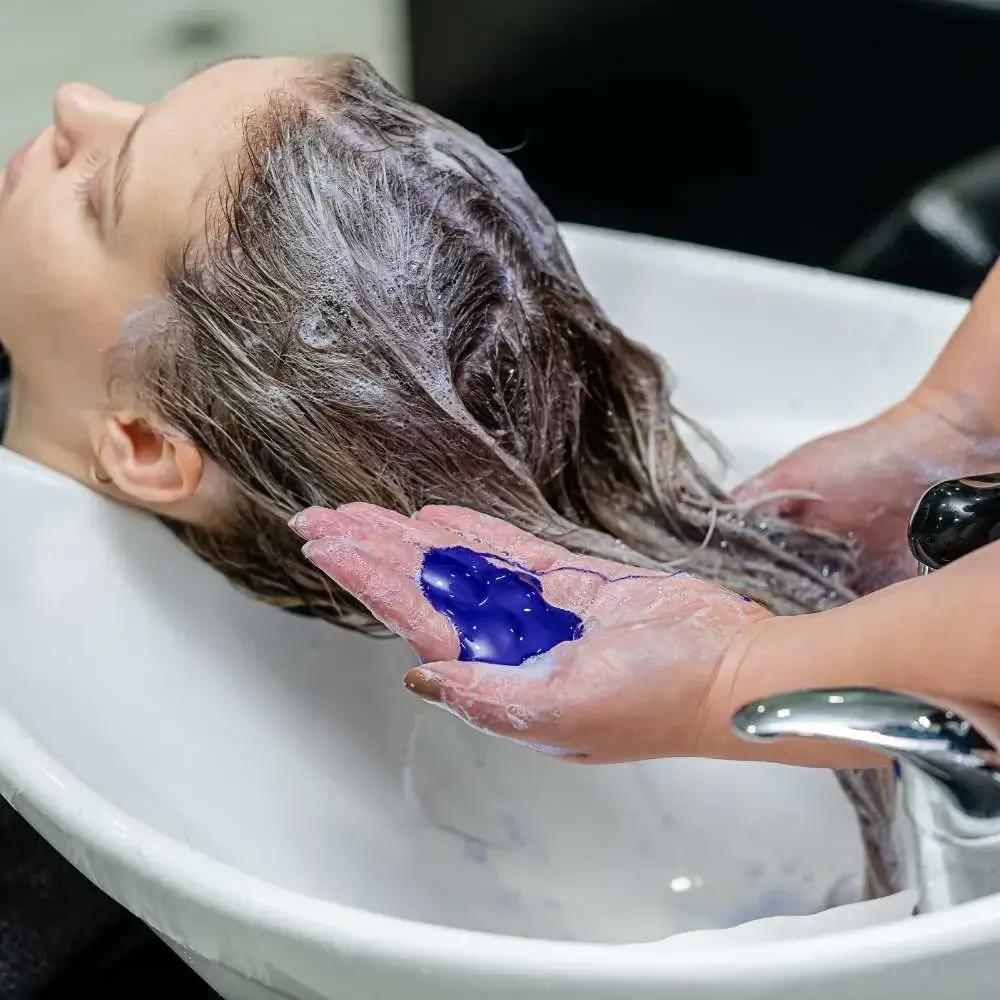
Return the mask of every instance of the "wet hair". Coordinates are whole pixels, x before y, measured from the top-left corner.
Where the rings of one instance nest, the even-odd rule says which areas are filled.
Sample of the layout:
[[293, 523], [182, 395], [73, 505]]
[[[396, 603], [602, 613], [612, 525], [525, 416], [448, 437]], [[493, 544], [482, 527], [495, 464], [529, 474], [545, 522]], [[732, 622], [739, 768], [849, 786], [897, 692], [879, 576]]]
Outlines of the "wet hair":
[[[550, 215], [509, 160], [460, 127], [405, 99], [361, 59], [318, 64], [316, 75], [246, 119], [244, 151], [199, 247], [188, 247], [170, 266], [166, 298], [146, 315], [148, 330], [128, 339], [129, 382], [141, 405], [197, 444], [227, 476], [230, 498], [213, 525], [171, 524], [185, 544], [237, 585], [259, 599], [357, 630], [382, 632], [365, 608], [306, 561], [286, 521], [304, 507], [365, 501], [409, 514], [432, 502], [462, 505], [498, 516], [576, 551], [652, 568], [683, 568], [786, 614], [823, 609], [850, 599], [855, 554], [845, 540], [739, 510], [697, 462], [681, 437], [682, 428], [706, 438], [674, 408], [665, 364], [614, 326], [584, 286]], [[868, 895], [895, 887], [886, 779], [878, 773], [841, 772], [841, 784], [858, 810], [869, 857]]]
[[286, 521], [302, 507], [365, 501], [408, 513], [430, 503], [458, 504], [496, 515], [577, 551], [651, 567], [684, 567], [785, 613], [817, 609], [849, 598], [850, 549], [842, 540], [770, 518], [740, 516], [684, 446], [664, 364], [612, 324], [580, 280], [553, 219], [509, 160], [461, 128], [401, 96], [361, 59], [346, 59], [318, 65], [317, 74], [246, 119], [244, 149], [203, 245], [188, 248], [171, 264], [167, 295], [156, 315], [157, 336], [131, 337], [130, 381], [142, 404], [198, 445], [228, 476], [232, 500], [213, 526], [172, 525], [187, 545], [246, 591], [272, 604], [301, 609], [350, 629], [380, 631], [365, 609], [304, 559]]

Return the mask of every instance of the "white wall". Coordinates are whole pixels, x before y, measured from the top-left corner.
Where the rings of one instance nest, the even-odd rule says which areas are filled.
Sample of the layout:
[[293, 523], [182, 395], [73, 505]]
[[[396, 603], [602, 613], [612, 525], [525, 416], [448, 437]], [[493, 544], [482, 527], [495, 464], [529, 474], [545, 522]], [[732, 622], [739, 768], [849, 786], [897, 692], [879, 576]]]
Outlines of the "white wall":
[[[404, 0], [0, 0], [0, 164], [22, 142], [51, 121], [51, 95], [55, 86], [67, 80], [86, 80], [120, 96], [142, 101], [153, 99], [200, 65], [227, 55], [315, 54], [336, 51], [364, 54], [392, 81], [406, 90], [409, 82], [408, 49]], [[201, 36], [201, 43], [191, 44], [191, 35]]]

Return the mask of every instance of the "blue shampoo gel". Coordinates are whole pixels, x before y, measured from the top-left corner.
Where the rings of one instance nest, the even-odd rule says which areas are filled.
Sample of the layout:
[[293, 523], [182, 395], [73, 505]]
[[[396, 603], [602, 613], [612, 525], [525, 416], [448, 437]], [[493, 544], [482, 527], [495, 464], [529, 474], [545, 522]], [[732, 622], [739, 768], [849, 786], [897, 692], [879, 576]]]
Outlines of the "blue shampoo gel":
[[543, 598], [540, 578], [514, 565], [496, 565], [483, 555], [461, 546], [429, 549], [425, 554], [420, 575], [421, 590], [431, 606], [450, 620], [456, 629], [460, 646], [459, 660], [517, 666], [563, 642], [579, 638], [583, 627], [582, 620], [573, 612], [553, 606]]

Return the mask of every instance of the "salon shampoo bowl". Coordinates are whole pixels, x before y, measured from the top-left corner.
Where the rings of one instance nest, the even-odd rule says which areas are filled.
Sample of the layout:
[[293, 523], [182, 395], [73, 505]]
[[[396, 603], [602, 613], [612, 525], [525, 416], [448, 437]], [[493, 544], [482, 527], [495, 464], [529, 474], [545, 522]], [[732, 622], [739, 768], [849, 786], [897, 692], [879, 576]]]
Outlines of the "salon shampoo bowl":
[[[1000, 964], [1000, 900], [993, 898], [914, 920], [911, 894], [813, 915], [833, 899], [852, 900], [862, 859], [851, 813], [829, 773], [758, 765], [681, 760], [608, 768], [576, 768], [475, 732], [403, 691], [398, 679], [412, 658], [400, 644], [364, 639], [251, 602], [187, 553], [159, 525], [7, 452], [0, 451], [0, 636], [0, 783], [4, 795], [56, 849], [151, 927], [221, 994], [231, 1000], [451, 1000], [679, 998], [683, 999], [992, 997]], [[619, 324], [671, 360], [685, 409], [710, 426], [733, 452], [738, 477], [818, 433], [865, 417], [912, 386], [963, 313], [961, 302], [786, 266], [642, 238], [568, 227], [566, 233], [585, 278]]]

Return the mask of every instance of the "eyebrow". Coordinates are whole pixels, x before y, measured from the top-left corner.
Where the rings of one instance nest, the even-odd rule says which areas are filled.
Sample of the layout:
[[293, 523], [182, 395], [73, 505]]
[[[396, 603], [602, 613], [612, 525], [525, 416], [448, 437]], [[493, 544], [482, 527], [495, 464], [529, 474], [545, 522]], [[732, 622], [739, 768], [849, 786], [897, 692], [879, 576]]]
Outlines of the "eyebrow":
[[[123, 193], [128, 179], [130, 163], [130, 152], [134, 138], [147, 113], [145, 110], [131, 126], [122, 144], [115, 164], [112, 185], [112, 201], [114, 225], [119, 225], [123, 210]], [[190, 74], [187, 79], [191, 78], [214, 66], [231, 61], [235, 58], [261, 58], [257, 56], [246, 56], [242, 57], [226, 56], [201, 65]]]
[[128, 179], [130, 163], [130, 153], [133, 141], [140, 125], [147, 115], [144, 111], [135, 121], [130, 128], [123, 142], [115, 163], [112, 190], [113, 217], [115, 226], [119, 225], [122, 214], [124, 189]]

